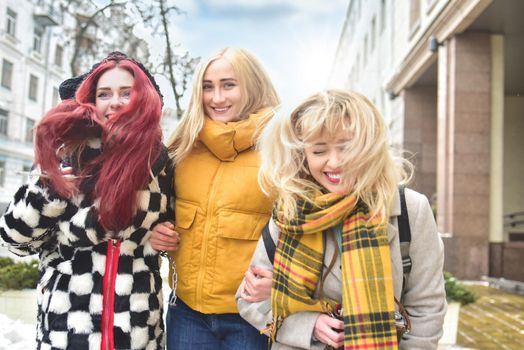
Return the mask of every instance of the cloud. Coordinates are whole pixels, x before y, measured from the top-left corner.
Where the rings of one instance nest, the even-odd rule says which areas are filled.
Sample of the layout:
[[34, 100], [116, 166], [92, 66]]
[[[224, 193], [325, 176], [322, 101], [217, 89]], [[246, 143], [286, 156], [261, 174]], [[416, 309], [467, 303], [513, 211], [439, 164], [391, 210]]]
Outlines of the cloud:
[[283, 105], [293, 105], [305, 97], [325, 87], [349, 0], [180, 0], [184, 2], [176, 4], [188, 14], [174, 18], [170, 25], [170, 32], [175, 40], [188, 49], [191, 55], [206, 57], [217, 49], [226, 46], [235, 46], [247, 48], [263, 63], [283, 101]]
[[333, 0], [329, 1], [313, 0], [232, 0], [225, 1], [220, 0], [200, 0], [199, 2], [203, 9], [215, 15], [220, 15], [229, 19], [233, 17], [248, 17], [271, 18], [306, 15], [320, 15], [332, 13], [339, 10], [342, 3], [344, 7], [347, 3], [347, 0]]

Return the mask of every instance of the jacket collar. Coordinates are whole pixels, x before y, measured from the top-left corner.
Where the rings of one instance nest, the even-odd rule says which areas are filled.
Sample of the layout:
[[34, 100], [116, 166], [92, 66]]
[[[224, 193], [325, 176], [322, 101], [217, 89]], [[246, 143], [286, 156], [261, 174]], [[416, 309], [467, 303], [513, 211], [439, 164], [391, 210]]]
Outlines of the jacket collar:
[[390, 205], [390, 217], [393, 216], [400, 216], [401, 212], [401, 208], [399, 191], [397, 190], [396, 190], [392, 201]]
[[204, 125], [199, 135], [199, 139], [216, 157], [222, 161], [234, 161], [238, 154], [252, 147], [256, 140], [256, 135], [267, 122], [273, 114], [273, 110], [266, 108], [254, 114], [250, 114], [247, 119], [242, 120], [235, 122], [223, 123], [214, 121], [206, 116]]

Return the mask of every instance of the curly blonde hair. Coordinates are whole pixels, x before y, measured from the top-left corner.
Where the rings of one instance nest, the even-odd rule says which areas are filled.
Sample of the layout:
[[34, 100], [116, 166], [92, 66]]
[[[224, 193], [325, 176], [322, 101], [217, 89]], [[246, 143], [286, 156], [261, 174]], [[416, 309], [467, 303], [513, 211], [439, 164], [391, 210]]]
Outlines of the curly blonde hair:
[[409, 183], [413, 169], [411, 163], [401, 157], [394, 157], [388, 143], [387, 130], [380, 114], [376, 107], [364, 96], [355, 92], [339, 90], [326, 90], [313, 95], [303, 101], [288, 115], [280, 115], [272, 119], [264, 132], [258, 145], [262, 159], [259, 175], [259, 182], [262, 189], [267, 195], [276, 196], [276, 204], [286, 219], [291, 219], [295, 215], [297, 198], [313, 202], [315, 194], [322, 188], [309, 174], [304, 149], [309, 141], [323, 133], [331, 136], [342, 130], [347, 131], [350, 140], [345, 143], [342, 162], [344, 188], [353, 193], [368, 206], [373, 215], [379, 215], [385, 222], [389, 214], [389, 208], [399, 183]]

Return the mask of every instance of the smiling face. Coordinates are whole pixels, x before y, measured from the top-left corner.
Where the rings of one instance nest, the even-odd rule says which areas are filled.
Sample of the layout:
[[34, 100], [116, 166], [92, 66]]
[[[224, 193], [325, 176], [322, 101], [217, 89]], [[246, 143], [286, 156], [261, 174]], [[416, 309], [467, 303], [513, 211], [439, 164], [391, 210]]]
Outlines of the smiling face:
[[206, 115], [213, 120], [225, 123], [240, 120], [239, 114], [242, 108], [242, 95], [238, 79], [231, 64], [225, 58], [219, 58], [209, 64], [204, 74], [202, 88], [203, 86], [203, 105]]
[[348, 189], [344, 188], [342, 181], [343, 172], [342, 163], [344, 149], [349, 139], [348, 131], [344, 130], [339, 130], [335, 135], [324, 132], [312, 137], [306, 141], [307, 145], [304, 150], [309, 170], [312, 177], [322, 186], [330, 192], [344, 192]]
[[131, 96], [131, 90], [134, 80], [133, 75], [128, 71], [118, 66], [107, 71], [101, 75], [97, 83], [95, 97], [96, 95], [95, 105], [98, 118], [102, 121], [109, 119], [124, 106], [129, 103]]

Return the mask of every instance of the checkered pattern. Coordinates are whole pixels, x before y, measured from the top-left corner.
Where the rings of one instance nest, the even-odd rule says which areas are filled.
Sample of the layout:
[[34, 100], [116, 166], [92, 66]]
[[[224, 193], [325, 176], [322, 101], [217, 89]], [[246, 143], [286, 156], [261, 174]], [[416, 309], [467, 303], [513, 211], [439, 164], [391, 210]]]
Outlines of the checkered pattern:
[[19, 189], [5, 214], [0, 220], [0, 237], [11, 246], [10, 251], [19, 255], [39, 253], [41, 276], [37, 289], [38, 300], [37, 333], [37, 349], [101, 349], [101, 322], [104, 305], [102, 284], [106, 261], [107, 241], [118, 236], [121, 241], [114, 295], [114, 349], [156, 349], [163, 348], [162, 292], [158, 253], [149, 244], [150, 231], [156, 223], [171, 218], [170, 195], [172, 191], [172, 169], [165, 150], [152, 169], [155, 176], [146, 188], [138, 193], [138, 207], [132, 225], [117, 233], [106, 232], [97, 220], [97, 200], [89, 200], [88, 196], [80, 195], [68, 201], [56, 197], [38, 180]]

